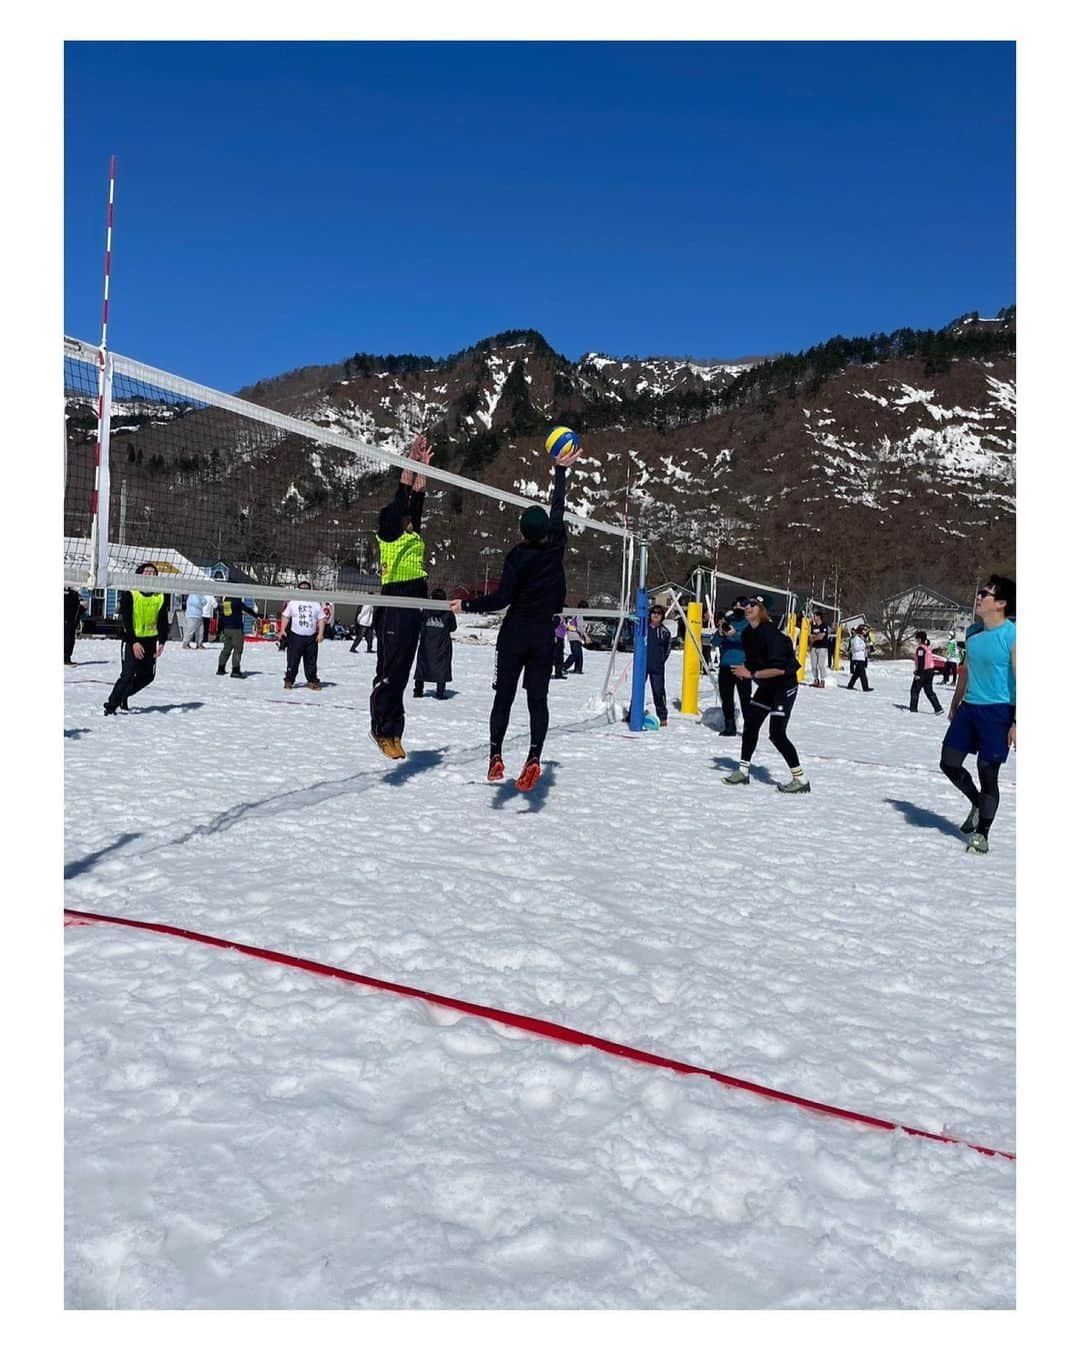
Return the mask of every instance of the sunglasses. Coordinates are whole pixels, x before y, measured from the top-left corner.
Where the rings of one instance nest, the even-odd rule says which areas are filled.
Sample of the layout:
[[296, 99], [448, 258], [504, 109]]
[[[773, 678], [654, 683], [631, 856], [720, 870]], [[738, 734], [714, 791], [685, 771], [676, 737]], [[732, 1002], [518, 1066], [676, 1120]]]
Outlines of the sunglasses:
[[991, 597], [997, 599], [996, 594], [992, 589], [986, 588], [982, 588], [977, 591], [977, 597], [981, 599], [982, 598]]

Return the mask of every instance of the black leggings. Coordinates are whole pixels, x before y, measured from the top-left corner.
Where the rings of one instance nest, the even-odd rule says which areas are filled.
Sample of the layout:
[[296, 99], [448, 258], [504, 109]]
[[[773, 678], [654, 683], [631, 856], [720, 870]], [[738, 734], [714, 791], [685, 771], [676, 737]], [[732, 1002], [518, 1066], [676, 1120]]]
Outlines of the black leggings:
[[940, 767], [942, 771], [979, 811], [978, 831], [984, 835], [988, 833], [997, 811], [1000, 797], [998, 782], [1000, 763], [978, 759], [976, 765], [979, 778], [979, 788], [975, 784], [963, 762], [966, 756], [962, 751], [947, 746], [942, 749]]
[[154, 636], [149, 638], [139, 638], [139, 645], [143, 646], [144, 655], [140, 658], [134, 654], [133, 644], [124, 643], [122, 647], [122, 671], [108, 698], [108, 706], [114, 710], [136, 693], [154, 681], [156, 673], [156, 654], [158, 638]]
[[913, 679], [910, 692], [910, 711], [918, 711], [918, 702], [920, 693], [925, 693], [936, 713], [941, 711], [941, 705], [933, 689], [932, 684], [934, 671], [932, 669], [916, 673]]
[[867, 675], [867, 662], [853, 659], [850, 663], [851, 675], [847, 688], [850, 689], [854, 688], [857, 680], [861, 682], [861, 686], [864, 691], [869, 691]]
[[505, 621], [496, 646], [495, 694], [490, 719], [490, 751], [500, 755], [519, 681], [523, 671], [530, 721], [530, 756], [540, 756], [549, 725], [548, 688], [552, 673], [552, 641], [550, 625], [507, 625]]
[[769, 738], [790, 768], [795, 769], [800, 764], [798, 752], [787, 736], [786, 730], [797, 693], [797, 688], [779, 691], [774, 697], [773, 707], [756, 699], [751, 702], [744, 721], [741, 748], [741, 758], [745, 763], [750, 761], [756, 748], [760, 730], [765, 721], [769, 719]]

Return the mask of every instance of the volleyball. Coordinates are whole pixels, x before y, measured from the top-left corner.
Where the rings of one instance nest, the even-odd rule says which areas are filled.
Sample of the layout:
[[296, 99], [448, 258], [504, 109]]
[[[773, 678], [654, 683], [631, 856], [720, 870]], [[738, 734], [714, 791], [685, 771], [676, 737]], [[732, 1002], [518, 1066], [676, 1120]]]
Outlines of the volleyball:
[[557, 426], [549, 432], [545, 443], [548, 454], [556, 463], [560, 463], [579, 449], [579, 438], [576, 432], [564, 426]]

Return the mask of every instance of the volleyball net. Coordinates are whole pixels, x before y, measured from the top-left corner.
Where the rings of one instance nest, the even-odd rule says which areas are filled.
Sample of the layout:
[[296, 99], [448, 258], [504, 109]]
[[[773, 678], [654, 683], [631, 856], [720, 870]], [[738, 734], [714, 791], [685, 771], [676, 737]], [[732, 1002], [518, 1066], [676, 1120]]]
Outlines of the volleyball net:
[[[137, 586], [136, 567], [143, 561], [157, 564], [157, 589], [177, 593], [204, 588], [210, 575], [214, 592], [270, 601], [289, 599], [301, 578], [310, 582], [314, 596], [337, 604], [430, 605], [409, 597], [381, 597], [377, 531], [379, 512], [395, 494], [401, 469], [419, 470], [407, 447], [424, 428], [422, 407], [404, 408], [389, 428], [323, 399], [306, 418], [218, 391], [77, 339], [64, 338], [65, 453], [64, 568], [66, 583], [96, 591]], [[441, 588], [449, 599], [489, 594], [498, 584], [505, 553], [520, 541], [519, 514], [530, 505], [548, 505], [553, 474], [541, 449], [521, 493], [428, 464], [423, 523], [429, 592]], [[567, 474], [567, 613], [618, 618], [629, 606], [635, 540], [623, 521], [593, 517], [586, 499], [575, 500], [574, 473], [592, 470], [586, 453]]]

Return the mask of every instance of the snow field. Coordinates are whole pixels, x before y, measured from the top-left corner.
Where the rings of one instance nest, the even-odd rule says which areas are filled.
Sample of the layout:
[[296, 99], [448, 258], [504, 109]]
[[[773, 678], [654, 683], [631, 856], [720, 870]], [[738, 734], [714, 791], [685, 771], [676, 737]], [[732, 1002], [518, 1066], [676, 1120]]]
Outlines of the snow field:
[[[608, 656], [586, 651], [586, 676], [553, 683], [546, 775], [532, 795], [484, 783], [491, 646], [456, 643], [454, 698], [406, 700], [408, 760], [391, 767], [365, 737], [373, 658], [340, 642], [321, 647], [322, 693], [281, 693], [281, 654], [249, 643], [244, 682], [215, 677], [217, 649], [185, 653], [171, 643], [131, 716], [104, 720], [100, 706], [118, 670], [117, 643], [82, 641], [66, 676], [67, 906], [173, 924], [555, 1022], [832, 1104], [1008, 1150], [1014, 1146], [1013, 968], [1015, 776], [1010, 761], [988, 857], [968, 858], [956, 827], [966, 804], [935, 768], [946, 719], [902, 712], [911, 663], [873, 664], [874, 693], [802, 689], [791, 725], [814, 791], [790, 800], [773, 791], [785, 766], [762, 741], [749, 788], [721, 785], [739, 745], [674, 712], [668, 729], [636, 737], [589, 714]], [[172, 938], [100, 925], [67, 929], [67, 1306], [143, 1308], [995, 1308], [1012, 1306], [1014, 1165], [961, 1148], [869, 1129], [433, 1007]], [[506, 750], [513, 774], [528, 740], [521, 694]], [[679, 688], [678, 655], [668, 665], [669, 696]]]

